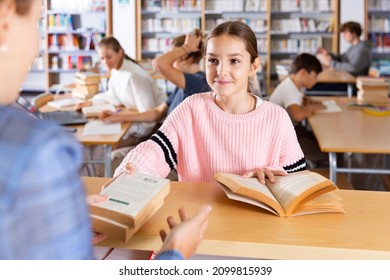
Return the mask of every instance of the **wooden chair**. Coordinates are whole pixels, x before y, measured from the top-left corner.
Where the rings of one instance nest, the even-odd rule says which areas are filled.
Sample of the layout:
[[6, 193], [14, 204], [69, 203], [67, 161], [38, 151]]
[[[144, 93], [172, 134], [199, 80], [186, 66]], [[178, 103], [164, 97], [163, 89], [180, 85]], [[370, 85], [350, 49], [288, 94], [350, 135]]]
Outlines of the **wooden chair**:
[[32, 104], [38, 109], [45, 105], [48, 102], [54, 99], [53, 94], [49, 93], [42, 93], [32, 99]]

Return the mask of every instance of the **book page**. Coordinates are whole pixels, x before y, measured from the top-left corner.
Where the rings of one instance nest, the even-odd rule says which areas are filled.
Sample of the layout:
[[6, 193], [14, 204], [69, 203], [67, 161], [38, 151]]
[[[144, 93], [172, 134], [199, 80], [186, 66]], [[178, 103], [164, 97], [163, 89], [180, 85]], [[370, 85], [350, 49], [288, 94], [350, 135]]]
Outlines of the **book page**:
[[326, 100], [321, 102], [327, 108], [320, 110], [316, 110], [315, 113], [328, 113], [341, 112], [342, 110], [337, 104], [334, 100]]
[[121, 123], [106, 123], [102, 121], [98, 120], [94, 120], [96, 121], [90, 121], [84, 125], [83, 135], [87, 136], [88, 135], [107, 135], [120, 134], [121, 132]]
[[138, 173], [131, 175], [127, 173], [123, 173], [116, 178], [105, 188], [101, 192], [101, 193], [109, 196], [108, 200], [94, 205], [135, 217], [144, 207], [151, 200], [164, 188], [168, 185], [169, 181], [168, 179], [162, 179], [155, 177], [145, 175]]
[[224, 191], [228, 197], [230, 199], [239, 201], [243, 202], [262, 208], [271, 212], [275, 214], [275, 215], [279, 215], [276, 211], [267, 205], [257, 200], [253, 199], [249, 197], [238, 194], [233, 193], [230, 189], [225, 186], [221, 184], [221, 186]]
[[[214, 176], [220, 184], [230, 189], [234, 194], [246, 197], [253, 200], [260, 202], [261, 204], [268, 205], [268, 208], [260, 206], [265, 209], [271, 208], [275, 211], [270, 212], [277, 212], [279, 216], [284, 216], [284, 210], [275, 198], [267, 186], [260, 183], [257, 178], [245, 178], [239, 175], [232, 174], [228, 173], [218, 173]], [[239, 201], [243, 201], [242, 197]]]
[[112, 104], [106, 103], [107, 104], [102, 104], [91, 106], [83, 107], [82, 109], [82, 113], [87, 116], [93, 117], [94, 116], [99, 116], [99, 115], [102, 111], [106, 110], [114, 112], [116, 111], [116, 109]]
[[324, 183], [333, 187], [333, 183], [321, 175], [316, 173], [305, 170], [306, 171], [302, 171], [288, 174], [285, 176], [276, 176], [276, 182], [272, 184], [267, 179], [267, 184], [271, 191], [275, 197], [286, 211], [286, 212], [292, 203], [296, 204], [298, 203], [297, 198], [299, 197], [303, 199], [311, 193], [312, 193], [324, 187], [322, 183]]
[[50, 101], [46, 104], [52, 107], [60, 109], [61, 108], [74, 105], [78, 103], [79, 101], [78, 99], [74, 98], [63, 98], [65, 99], [61, 99]]

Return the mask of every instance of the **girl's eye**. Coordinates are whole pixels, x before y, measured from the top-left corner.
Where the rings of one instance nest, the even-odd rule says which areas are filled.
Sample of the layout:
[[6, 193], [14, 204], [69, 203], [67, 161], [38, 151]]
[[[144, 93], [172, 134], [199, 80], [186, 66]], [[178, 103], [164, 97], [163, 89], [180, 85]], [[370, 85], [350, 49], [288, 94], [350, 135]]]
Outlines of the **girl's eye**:
[[208, 62], [214, 64], [218, 62], [217, 59], [210, 58], [209, 60], [208, 58]]
[[232, 59], [231, 62], [231, 63], [236, 64], [240, 63], [240, 61], [236, 59]]

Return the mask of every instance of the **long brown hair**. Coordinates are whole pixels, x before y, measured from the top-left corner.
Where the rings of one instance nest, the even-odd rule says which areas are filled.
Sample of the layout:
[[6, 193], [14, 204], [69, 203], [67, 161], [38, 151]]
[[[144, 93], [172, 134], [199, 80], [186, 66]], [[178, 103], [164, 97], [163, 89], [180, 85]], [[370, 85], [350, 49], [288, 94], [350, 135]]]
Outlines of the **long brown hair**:
[[115, 37], [111, 36], [106, 36], [108, 37], [104, 37], [99, 43], [98, 46], [99, 48], [104, 47], [111, 49], [115, 52], [118, 53], [119, 53], [121, 49], [124, 55], [124, 58], [129, 60], [139, 65], [139, 63], [134, 59], [133, 59], [127, 55], [117, 39]]
[[248, 52], [249, 52], [252, 64], [258, 56], [257, 41], [255, 34], [249, 26], [244, 23], [240, 21], [228, 21], [223, 23], [222, 23], [215, 27], [208, 35], [206, 39], [205, 46], [205, 50], [207, 49], [207, 45], [208, 41], [212, 38], [221, 36], [225, 34], [241, 39], [244, 43]]
[[[15, 4], [16, 10], [16, 14], [20, 15], [21, 16], [27, 15], [30, 11], [30, 9], [34, 0], [13, 0], [13, 1]], [[5, 0], [0, 0], [0, 2], [7, 1]]]

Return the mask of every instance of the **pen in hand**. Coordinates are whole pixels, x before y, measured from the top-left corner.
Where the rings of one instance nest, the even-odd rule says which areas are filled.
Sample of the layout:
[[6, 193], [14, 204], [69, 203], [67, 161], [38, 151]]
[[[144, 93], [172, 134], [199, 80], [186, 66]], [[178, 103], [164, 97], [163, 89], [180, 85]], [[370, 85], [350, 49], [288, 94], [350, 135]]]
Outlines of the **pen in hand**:
[[121, 108], [113, 112], [109, 110], [105, 110], [100, 113], [99, 119], [103, 120], [105, 122], [121, 122], [122, 120], [121, 116], [119, 115], [118, 117], [118, 115], [122, 110]]

